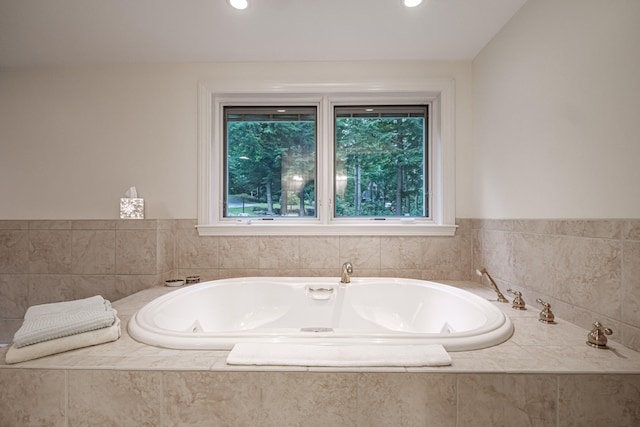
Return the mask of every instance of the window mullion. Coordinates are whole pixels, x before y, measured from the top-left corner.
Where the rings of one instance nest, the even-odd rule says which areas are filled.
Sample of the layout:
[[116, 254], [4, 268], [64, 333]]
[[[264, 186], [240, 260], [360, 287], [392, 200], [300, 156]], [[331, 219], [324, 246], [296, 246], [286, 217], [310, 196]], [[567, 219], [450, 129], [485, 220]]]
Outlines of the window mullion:
[[318, 216], [320, 223], [325, 224], [329, 223], [331, 216], [333, 202], [332, 197], [333, 180], [331, 146], [332, 137], [331, 136], [331, 107], [328, 101], [327, 97], [323, 97], [319, 104], [318, 123], [318, 182], [316, 187], [319, 192], [318, 205], [319, 203]]

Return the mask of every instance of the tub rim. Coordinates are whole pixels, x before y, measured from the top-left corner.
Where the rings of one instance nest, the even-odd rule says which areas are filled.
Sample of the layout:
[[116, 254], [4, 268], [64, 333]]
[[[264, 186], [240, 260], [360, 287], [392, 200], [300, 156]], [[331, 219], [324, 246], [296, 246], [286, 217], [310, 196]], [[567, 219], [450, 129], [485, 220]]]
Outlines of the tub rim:
[[[414, 345], [441, 344], [449, 351], [468, 351], [491, 347], [505, 342], [512, 336], [514, 329], [511, 319], [490, 301], [467, 290], [439, 282], [417, 279], [390, 277], [352, 277], [350, 284], [341, 284], [338, 277], [311, 277], [243, 276], [232, 278], [216, 279], [176, 289], [148, 302], [135, 312], [128, 323], [128, 330], [131, 337], [144, 344], [165, 348], [190, 350], [230, 350], [236, 342], [267, 342], [299, 344], [340, 345], [374, 344], [387, 345]], [[364, 286], [378, 283], [391, 284], [410, 284], [429, 287], [448, 292], [480, 306], [485, 314], [493, 315], [483, 326], [469, 331], [457, 332], [450, 334], [391, 331], [387, 333], [368, 333], [364, 336], [351, 333], [296, 332], [294, 328], [268, 331], [263, 329], [258, 333], [253, 333], [249, 330], [224, 332], [198, 333], [184, 331], [172, 331], [156, 326], [151, 319], [155, 312], [178, 295], [187, 295], [205, 288], [229, 285], [272, 283], [285, 286], [295, 285], [300, 286], [322, 284], [342, 286]], [[317, 342], [320, 337], [324, 342]]]

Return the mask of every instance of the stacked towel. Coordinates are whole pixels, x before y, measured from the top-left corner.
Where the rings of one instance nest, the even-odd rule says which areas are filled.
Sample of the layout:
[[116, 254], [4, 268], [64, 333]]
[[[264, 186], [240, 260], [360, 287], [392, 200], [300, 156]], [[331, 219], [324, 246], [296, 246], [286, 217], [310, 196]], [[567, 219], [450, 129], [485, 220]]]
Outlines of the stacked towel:
[[285, 365], [308, 366], [412, 366], [446, 366], [452, 363], [451, 358], [442, 345], [436, 344], [428, 345], [325, 345], [267, 343], [237, 343], [227, 357], [227, 363], [235, 365]]
[[111, 303], [99, 295], [79, 300], [31, 306], [26, 312], [23, 324], [14, 337], [14, 343], [17, 348], [41, 342], [111, 326], [115, 321], [115, 312], [111, 307]]
[[98, 295], [85, 299], [32, 306], [26, 312], [23, 324], [14, 336], [14, 341], [6, 356], [7, 363], [14, 363], [60, 352], [116, 340], [120, 337], [120, 322], [109, 301]]
[[46, 341], [18, 348], [13, 344], [7, 351], [5, 358], [7, 365], [39, 358], [76, 349], [105, 343], [115, 341], [121, 337], [120, 321], [117, 317], [115, 323], [109, 327]]

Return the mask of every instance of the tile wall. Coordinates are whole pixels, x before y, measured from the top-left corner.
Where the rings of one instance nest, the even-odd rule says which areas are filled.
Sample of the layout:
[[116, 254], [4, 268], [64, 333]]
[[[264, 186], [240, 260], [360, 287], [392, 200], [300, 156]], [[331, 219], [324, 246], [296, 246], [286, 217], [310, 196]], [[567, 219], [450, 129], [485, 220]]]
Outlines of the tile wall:
[[640, 350], [640, 220], [473, 220], [473, 265], [486, 267], [503, 291], [510, 288], [522, 291], [530, 307], [541, 308], [535, 301], [540, 298], [550, 303], [555, 314], [588, 330], [596, 319], [614, 331], [613, 339], [635, 350]]
[[300, 276], [338, 276], [342, 262], [352, 261], [356, 276], [389, 276], [441, 280], [460, 280], [479, 279], [472, 274], [475, 268], [485, 266], [503, 289], [511, 288], [521, 290], [531, 309], [535, 309], [537, 297], [549, 302], [557, 315], [587, 329], [595, 319], [614, 329], [614, 340], [640, 351], [640, 220], [483, 220], [459, 219], [456, 237], [363, 237], [339, 236], [199, 237], [195, 228], [196, 220], [144, 220], [0, 221], [0, 342], [9, 342], [21, 323], [25, 310], [30, 305], [85, 297], [99, 293], [108, 299], [115, 300], [143, 289], [162, 284], [168, 278], [199, 274], [202, 280], [251, 275]]
[[455, 237], [441, 237], [426, 239], [418, 237], [277, 237], [199, 237], [193, 220], [138, 220], [110, 221], [72, 220], [68, 221], [0, 221], [0, 342], [9, 342], [20, 325], [25, 311], [30, 305], [87, 297], [98, 293], [113, 301], [143, 289], [162, 284], [166, 278], [199, 275], [203, 281], [234, 276], [339, 276], [342, 263], [350, 260], [355, 266], [355, 276], [394, 276], [433, 279], [465, 279], [470, 277], [471, 263], [471, 220], [461, 220], [459, 230]]
[[17, 420], [24, 426], [106, 425], [121, 426], [170, 426], [193, 425], [273, 426], [292, 425], [317, 426], [478, 426], [636, 426], [640, 416], [640, 375], [522, 374], [465, 374], [366, 372], [267, 372], [157, 371], [0, 369], [0, 380], [22, 386], [0, 388], [0, 407], [3, 411], [0, 426], [11, 425]]
[[89, 220], [57, 221], [0, 221], [0, 342], [10, 342], [15, 331], [21, 324], [26, 309], [31, 305], [82, 298], [98, 294], [113, 301], [163, 282], [176, 269], [175, 260], [176, 230], [175, 221], [159, 220], [97, 221]]

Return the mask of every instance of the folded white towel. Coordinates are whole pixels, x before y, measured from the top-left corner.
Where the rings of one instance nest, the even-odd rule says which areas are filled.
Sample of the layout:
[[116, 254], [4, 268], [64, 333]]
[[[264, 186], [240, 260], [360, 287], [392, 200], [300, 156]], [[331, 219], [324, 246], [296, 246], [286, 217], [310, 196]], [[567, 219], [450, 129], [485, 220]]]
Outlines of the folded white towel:
[[87, 298], [68, 301], [35, 305], [28, 308], [24, 317], [25, 319], [48, 315], [64, 314], [65, 313], [79, 311], [90, 311], [94, 310], [99, 311], [103, 311], [111, 306], [109, 301], [104, 299], [100, 294]]
[[39, 358], [71, 350], [109, 342], [117, 340], [121, 335], [120, 319], [116, 317], [116, 319], [112, 326], [100, 329], [50, 340], [19, 348], [14, 345], [8, 348], [5, 358], [6, 364], [11, 364]]
[[27, 311], [22, 325], [14, 336], [14, 345], [18, 348], [49, 340], [111, 326], [115, 320], [115, 312], [108, 301], [99, 296], [87, 298], [87, 299], [31, 306]]
[[237, 343], [227, 357], [227, 364], [238, 365], [285, 365], [308, 366], [439, 366], [451, 365], [452, 359], [441, 344], [428, 345], [324, 345], [300, 344], [265, 343]]

